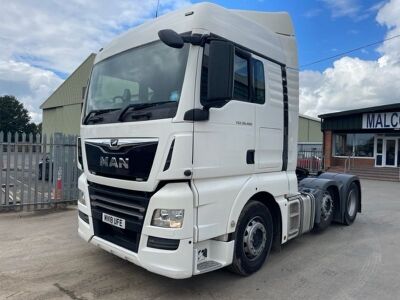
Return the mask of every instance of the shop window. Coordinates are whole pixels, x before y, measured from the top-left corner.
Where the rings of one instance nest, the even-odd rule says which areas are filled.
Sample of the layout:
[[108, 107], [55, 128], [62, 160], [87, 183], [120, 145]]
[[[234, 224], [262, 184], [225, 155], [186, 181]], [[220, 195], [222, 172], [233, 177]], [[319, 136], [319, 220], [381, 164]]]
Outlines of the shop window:
[[374, 153], [374, 134], [355, 134], [354, 137], [354, 152], [356, 157], [373, 157]]
[[334, 134], [333, 138], [334, 142], [334, 153], [333, 151], [334, 156], [346, 156], [351, 155], [353, 148], [351, 135], [347, 134]]
[[346, 156], [353, 155], [356, 157], [374, 157], [374, 134], [334, 134], [333, 139], [334, 144], [333, 151], [334, 156]]

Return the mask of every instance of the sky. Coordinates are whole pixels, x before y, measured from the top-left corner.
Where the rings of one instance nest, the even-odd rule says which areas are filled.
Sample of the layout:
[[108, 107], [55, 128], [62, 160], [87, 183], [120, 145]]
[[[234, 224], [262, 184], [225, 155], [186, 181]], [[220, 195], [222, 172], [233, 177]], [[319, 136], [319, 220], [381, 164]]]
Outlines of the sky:
[[[400, 0], [235, 0], [218, 0], [213, 2], [229, 8], [263, 11], [288, 11], [294, 22], [299, 52], [300, 78], [300, 113], [315, 116], [322, 113], [400, 102], [400, 37], [341, 56], [315, 64], [310, 63], [328, 57], [368, 44], [383, 40], [400, 34]], [[157, 0], [96, 0], [72, 0], [68, 1], [46, 0], [41, 1], [21, 0], [0, 0], [2, 19], [0, 23], [0, 95], [11, 94], [23, 102], [34, 122], [40, 122], [42, 115], [39, 106], [80, 64], [91, 52], [96, 52], [116, 36], [129, 29], [153, 18], [156, 10]], [[172, 10], [201, 1], [191, 0], [160, 0], [159, 14], [164, 14]]]

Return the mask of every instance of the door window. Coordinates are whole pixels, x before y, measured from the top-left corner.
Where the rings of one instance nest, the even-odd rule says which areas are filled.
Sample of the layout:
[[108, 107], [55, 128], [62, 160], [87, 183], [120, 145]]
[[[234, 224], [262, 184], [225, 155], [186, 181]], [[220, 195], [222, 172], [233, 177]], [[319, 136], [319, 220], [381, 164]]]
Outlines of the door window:
[[[236, 49], [234, 57], [234, 69], [233, 100], [236, 100], [260, 104], [265, 104], [265, 80], [264, 65], [262, 61], [251, 57], [251, 53]], [[207, 98], [208, 72], [209, 44], [206, 44], [204, 48], [202, 66], [200, 97], [201, 102]]]
[[397, 167], [400, 167], [400, 139], [398, 139], [397, 152]]
[[242, 57], [237, 54], [235, 54], [234, 59], [234, 91], [233, 96], [234, 100], [249, 101], [249, 70], [248, 59]]
[[390, 139], [386, 140], [386, 151], [385, 156], [386, 160], [385, 164], [388, 166], [395, 166], [396, 148], [396, 140], [394, 140]]
[[254, 59], [253, 60], [253, 81], [254, 81], [253, 85], [254, 89], [253, 102], [260, 104], [264, 104], [265, 102], [265, 81], [264, 68], [263, 64], [260, 60]]
[[382, 166], [383, 160], [383, 139], [379, 138], [377, 139], [377, 143], [376, 160], [376, 165], [378, 166]]

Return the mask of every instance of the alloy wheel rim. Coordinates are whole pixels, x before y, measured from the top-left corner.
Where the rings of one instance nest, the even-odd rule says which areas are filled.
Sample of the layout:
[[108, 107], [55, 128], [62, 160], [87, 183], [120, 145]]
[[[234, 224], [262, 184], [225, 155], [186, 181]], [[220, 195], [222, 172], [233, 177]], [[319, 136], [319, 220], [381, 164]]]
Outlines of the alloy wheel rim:
[[321, 206], [321, 216], [324, 221], [328, 220], [333, 211], [333, 200], [330, 194], [331, 193], [325, 192], [323, 195]]
[[266, 229], [264, 225], [261, 221], [260, 217], [255, 217], [248, 222], [244, 231], [243, 242], [243, 246], [244, 252], [248, 259], [253, 260], [257, 259], [263, 252], [266, 246], [267, 237], [267, 233]]

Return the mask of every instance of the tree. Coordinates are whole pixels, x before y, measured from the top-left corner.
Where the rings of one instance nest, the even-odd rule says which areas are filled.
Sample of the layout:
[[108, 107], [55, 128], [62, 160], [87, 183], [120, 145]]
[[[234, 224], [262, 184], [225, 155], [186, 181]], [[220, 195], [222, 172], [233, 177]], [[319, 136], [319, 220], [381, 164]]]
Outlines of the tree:
[[31, 133], [36, 134], [38, 131], [38, 126], [34, 123], [32, 123], [28, 111], [23, 105], [15, 96], [9, 95], [0, 96], [0, 132], [3, 131], [5, 135], [9, 132], [13, 133], [17, 132], [21, 133], [24, 132], [28, 134]]

